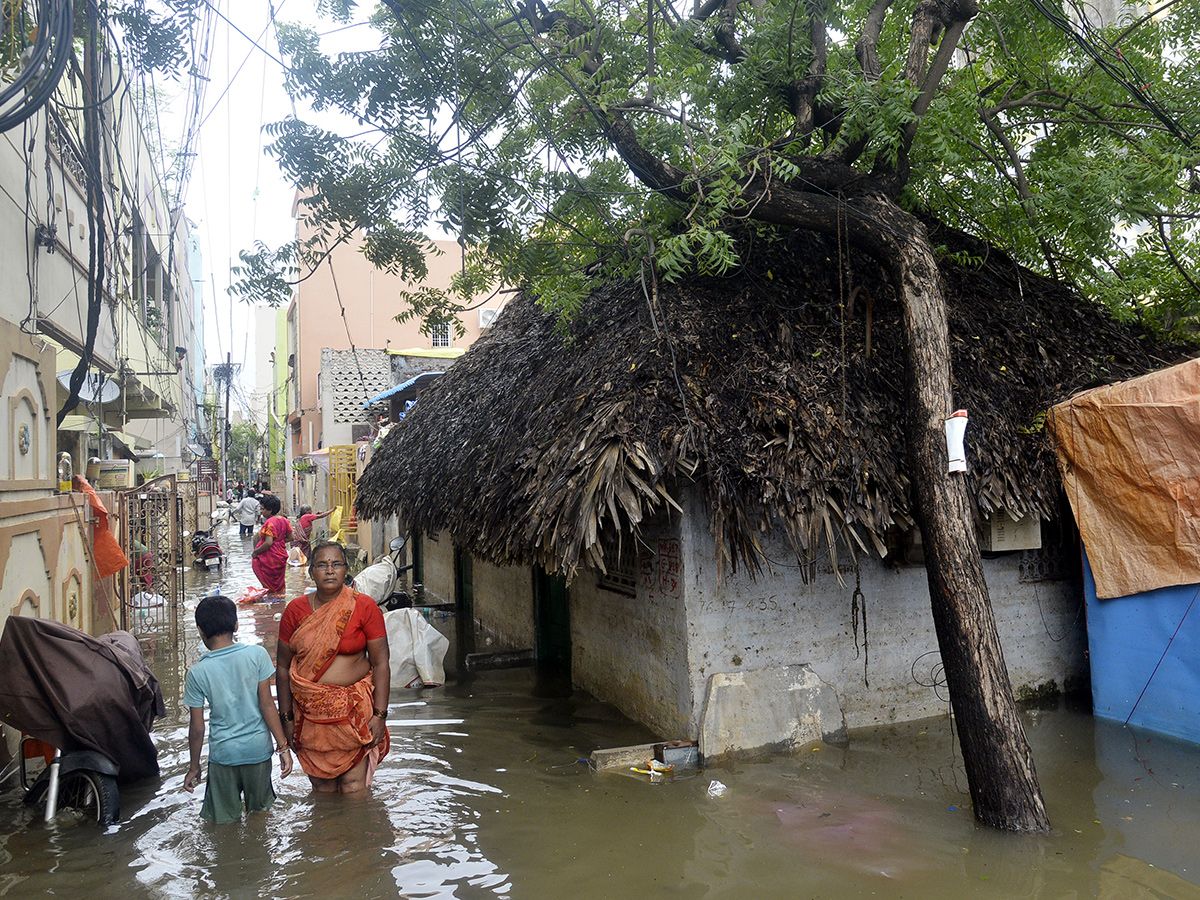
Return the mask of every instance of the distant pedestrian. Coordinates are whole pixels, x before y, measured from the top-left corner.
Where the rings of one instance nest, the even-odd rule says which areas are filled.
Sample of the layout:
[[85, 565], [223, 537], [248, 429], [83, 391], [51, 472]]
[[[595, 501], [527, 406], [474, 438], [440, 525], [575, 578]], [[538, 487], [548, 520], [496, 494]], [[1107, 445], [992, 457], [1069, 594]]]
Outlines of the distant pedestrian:
[[306, 559], [311, 556], [311, 543], [313, 526], [317, 520], [328, 517], [334, 512], [333, 508], [319, 514], [314, 514], [311, 505], [304, 505], [299, 508], [299, 514], [297, 527], [294, 532], [295, 543], [300, 549]]
[[262, 497], [261, 503], [267, 518], [260, 531], [251, 554], [252, 569], [270, 596], [282, 597], [285, 587], [288, 555], [287, 551], [288, 543], [292, 536], [291, 524], [286, 517], [280, 515], [281, 505], [277, 497], [268, 493]]
[[233, 508], [233, 514], [239, 523], [239, 534], [243, 537], [253, 535], [255, 527], [258, 523], [261, 511], [261, 506], [259, 502], [254, 496], [250, 495], [241, 500], [237, 506]]
[[210, 708], [210, 724], [208, 781], [199, 816], [220, 825], [239, 822], [244, 807], [250, 813], [268, 810], [276, 797], [271, 781], [272, 755], [279, 754], [281, 777], [286, 777], [292, 769], [292, 756], [271, 692], [271, 677], [276, 673], [268, 652], [259, 644], [236, 644], [237, 610], [234, 602], [220, 595], [202, 598], [196, 609], [194, 618], [208, 652], [186, 673], [183, 702], [190, 710], [189, 741], [189, 766], [183, 785], [191, 793], [201, 779], [200, 758], [205, 736], [204, 705]]

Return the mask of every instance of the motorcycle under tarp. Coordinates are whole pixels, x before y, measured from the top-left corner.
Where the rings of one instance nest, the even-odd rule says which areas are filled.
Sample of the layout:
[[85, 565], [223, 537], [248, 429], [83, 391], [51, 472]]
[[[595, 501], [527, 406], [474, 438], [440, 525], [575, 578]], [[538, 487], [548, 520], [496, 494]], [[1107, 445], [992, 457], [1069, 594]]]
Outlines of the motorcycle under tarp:
[[144, 661], [139, 644], [133, 634], [121, 630], [97, 638], [53, 620], [29, 617], [9, 616], [0, 639], [0, 721], [65, 752], [89, 750], [108, 758], [117, 767], [116, 780], [130, 782], [159, 774], [157, 751], [150, 735], [154, 719], [166, 712], [160, 684]]

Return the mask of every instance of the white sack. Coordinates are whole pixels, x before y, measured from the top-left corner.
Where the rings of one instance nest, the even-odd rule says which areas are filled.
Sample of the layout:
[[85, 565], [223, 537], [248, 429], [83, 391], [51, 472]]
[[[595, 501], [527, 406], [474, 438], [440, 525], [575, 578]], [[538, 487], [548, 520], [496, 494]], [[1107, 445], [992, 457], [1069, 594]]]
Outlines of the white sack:
[[449, 640], [430, 625], [416, 609], [409, 608], [384, 612], [390, 656], [391, 687], [430, 687], [442, 685], [445, 679], [443, 661], [449, 646]]

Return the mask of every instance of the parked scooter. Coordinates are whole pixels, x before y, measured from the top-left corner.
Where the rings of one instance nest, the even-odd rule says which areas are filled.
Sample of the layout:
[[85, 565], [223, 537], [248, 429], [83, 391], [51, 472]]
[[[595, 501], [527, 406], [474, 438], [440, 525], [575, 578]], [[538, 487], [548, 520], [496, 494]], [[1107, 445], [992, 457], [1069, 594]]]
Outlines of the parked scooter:
[[[102, 825], [116, 824], [120, 816], [120, 802], [116, 779], [119, 770], [109, 758], [95, 751], [73, 750], [65, 753], [25, 734], [20, 743], [19, 770], [25, 805], [45, 804], [44, 820], [50, 822], [56, 818], [60, 809], [74, 811], [81, 819], [94, 821]], [[54, 752], [45, 768], [30, 782], [28, 761], [42, 755], [44, 747]]]
[[[96, 638], [61, 623], [33, 617], [9, 616], [0, 637], [0, 720], [23, 733], [18, 760], [0, 778], [0, 782], [19, 767], [25, 804], [45, 803], [45, 821], [53, 821], [61, 810], [71, 810], [78, 818], [106, 825], [119, 821], [120, 808], [117, 782], [137, 781], [158, 774], [157, 748], [149, 735], [154, 719], [166, 712], [159, 683], [145, 662], [138, 640], [128, 631], [118, 631]], [[45, 757], [46, 767], [32, 780], [27, 761]]]
[[191, 544], [195, 561], [198, 565], [202, 565], [210, 570], [220, 568], [223, 562], [223, 553], [216, 539], [212, 537], [210, 532], [201, 530], [194, 533], [191, 539]]
[[[390, 554], [365, 569], [355, 577], [353, 588], [375, 600], [384, 611], [383, 616], [387, 634], [391, 683], [396, 688], [436, 687], [445, 682], [444, 658], [450, 643], [413, 605], [414, 597], [399, 587], [399, 576], [414, 566], [399, 564], [400, 554], [408, 538], [398, 537], [390, 541]], [[422, 587], [418, 584], [412, 587], [418, 603], [423, 598]]]
[[[354, 579], [354, 589], [371, 597], [385, 610], [405, 609], [412, 606], [412, 598], [408, 592], [399, 586], [400, 574], [412, 570], [413, 564], [399, 566], [400, 553], [407, 541], [407, 536], [394, 538], [389, 545], [390, 553], [375, 563], [362, 570]], [[419, 593], [420, 585], [413, 585], [414, 592]]]

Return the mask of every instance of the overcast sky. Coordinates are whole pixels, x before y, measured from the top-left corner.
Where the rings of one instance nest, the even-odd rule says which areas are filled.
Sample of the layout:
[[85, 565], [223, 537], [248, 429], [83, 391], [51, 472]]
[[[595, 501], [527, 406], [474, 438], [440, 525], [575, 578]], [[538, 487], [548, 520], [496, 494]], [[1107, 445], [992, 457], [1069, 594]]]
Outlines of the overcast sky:
[[[290, 214], [293, 192], [263, 148], [268, 141], [262, 127], [292, 113], [293, 107], [285, 92], [274, 25], [269, 22], [270, 4], [258, 2], [220, 2], [220, 15], [216, 16], [209, 73], [196, 160], [185, 202], [186, 214], [195, 225], [204, 259], [202, 275], [205, 289], [205, 349], [208, 364], [225, 362], [227, 352], [244, 367], [241, 381], [247, 394], [253, 389], [254, 334], [252, 310], [243, 302], [229, 298], [230, 266], [238, 264], [238, 253], [260, 241], [273, 249], [293, 238], [293, 224]], [[277, 21], [312, 23], [319, 31], [339, 29], [335, 24], [317, 18], [311, 0], [277, 0], [275, 7]], [[376, 42], [379, 36], [365, 26], [338, 30], [335, 40], [363, 44]], [[176, 111], [183, 106], [181, 98], [170, 104]], [[302, 107], [296, 112], [303, 118], [310, 112]]]

